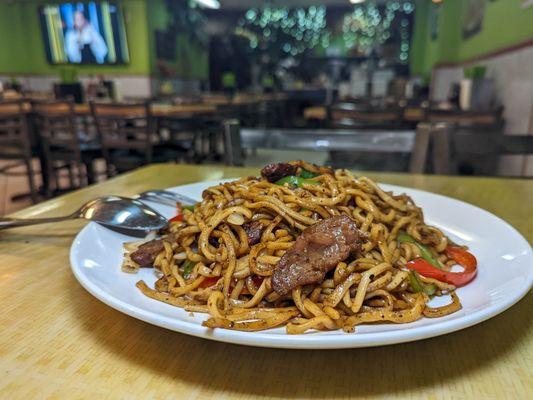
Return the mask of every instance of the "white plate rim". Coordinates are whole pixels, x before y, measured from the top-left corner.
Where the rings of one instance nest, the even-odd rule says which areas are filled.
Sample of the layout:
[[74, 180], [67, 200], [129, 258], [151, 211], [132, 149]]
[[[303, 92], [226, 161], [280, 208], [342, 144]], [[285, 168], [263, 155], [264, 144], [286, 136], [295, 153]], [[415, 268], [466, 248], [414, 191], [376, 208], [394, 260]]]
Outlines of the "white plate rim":
[[[70, 250], [70, 259], [71, 269], [78, 282], [92, 295], [109, 306], [125, 314], [148, 323], [185, 334], [207, 339], [229, 343], [262, 347], [297, 349], [332, 349], [370, 347], [415, 341], [443, 335], [473, 326], [493, 317], [507, 310], [523, 298], [529, 291], [533, 285], [533, 255], [532, 249], [527, 240], [511, 225], [499, 217], [481, 208], [454, 198], [418, 189], [380, 183], [380, 187], [397, 192], [405, 191], [438, 197], [445, 200], [459, 203], [464, 207], [470, 207], [477, 212], [482, 212], [486, 217], [494, 219], [506, 229], [513, 233], [528, 250], [526, 255], [529, 259], [532, 267], [529, 271], [528, 279], [524, 281], [522, 286], [500, 304], [488, 306], [469, 315], [455, 319], [441, 321], [435, 324], [421, 326], [411, 329], [398, 330], [360, 334], [355, 333], [332, 336], [316, 334], [296, 335], [288, 335], [271, 334], [267, 331], [250, 333], [223, 329], [210, 330], [194, 322], [183, 321], [176, 318], [170, 318], [132, 305], [108, 294], [97, 285], [86, 278], [83, 273], [83, 268], [76, 263], [77, 247], [90, 225], [96, 224], [91, 222], [87, 225], [76, 235]], [[230, 181], [238, 178], [205, 182], [199, 182], [173, 187], [168, 189], [178, 191], [186, 187], [198, 185], [211, 186], [223, 181]]]

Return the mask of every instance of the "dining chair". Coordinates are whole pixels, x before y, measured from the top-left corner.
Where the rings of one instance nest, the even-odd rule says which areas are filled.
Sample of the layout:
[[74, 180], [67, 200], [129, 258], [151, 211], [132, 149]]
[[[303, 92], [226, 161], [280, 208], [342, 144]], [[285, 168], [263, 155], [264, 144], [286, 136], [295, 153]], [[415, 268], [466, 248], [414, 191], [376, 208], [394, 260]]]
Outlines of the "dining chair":
[[61, 189], [60, 174], [62, 170], [67, 170], [71, 186], [67, 190], [83, 187], [96, 181], [95, 172], [93, 165], [94, 160], [101, 157], [100, 146], [96, 139], [87, 135], [77, 122], [73, 99], [63, 99], [61, 100], [45, 100], [32, 102], [32, 109], [36, 131], [40, 139], [42, 151], [45, 161], [48, 187], [45, 188], [47, 196], [51, 196], [66, 189]]
[[432, 136], [438, 139], [434, 145], [434, 151], [441, 155], [440, 169], [436, 172], [443, 174], [449, 174], [495, 176], [503, 176], [498, 167], [500, 156], [519, 155], [533, 155], [533, 135], [523, 134], [505, 134], [500, 130], [473, 130], [452, 124], [447, 124], [436, 134], [432, 131]]
[[108, 176], [128, 171], [153, 162], [166, 162], [179, 160], [183, 153], [162, 142], [158, 134], [156, 121], [151, 112], [151, 102], [133, 103], [110, 103], [90, 102], [91, 110], [99, 137], [103, 156], [106, 161]]
[[30, 192], [30, 196], [33, 202], [37, 202], [39, 197], [35, 181], [36, 172], [32, 165], [32, 143], [28, 127], [27, 112], [27, 103], [21, 100], [0, 101], [0, 160], [4, 160], [7, 163], [0, 167], [0, 174], [8, 175], [20, 175], [15, 169], [21, 166], [25, 166]]
[[106, 162], [106, 170], [108, 176], [127, 171], [152, 162], [155, 136], [155, 122], [151, 115], [149, 102], [137, 103], [102, 103], [90, 102], [91, 110], [101, 145], [103, 156]]

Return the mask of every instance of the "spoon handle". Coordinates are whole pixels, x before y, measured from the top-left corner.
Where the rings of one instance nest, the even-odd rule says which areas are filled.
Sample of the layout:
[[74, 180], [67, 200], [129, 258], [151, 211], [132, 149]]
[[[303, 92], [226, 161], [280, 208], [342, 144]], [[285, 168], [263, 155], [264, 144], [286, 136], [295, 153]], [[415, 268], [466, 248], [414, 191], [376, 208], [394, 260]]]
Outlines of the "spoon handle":
[[16, 227], [27, 226], [46, 223], [57, 222], [67, 220], [73, 218], [73, 216], [64, 216], [62, 217], [41, 218], [37, 219], [27, 219], [5, 218], [0, 218], [0, 230], [12, 228]]

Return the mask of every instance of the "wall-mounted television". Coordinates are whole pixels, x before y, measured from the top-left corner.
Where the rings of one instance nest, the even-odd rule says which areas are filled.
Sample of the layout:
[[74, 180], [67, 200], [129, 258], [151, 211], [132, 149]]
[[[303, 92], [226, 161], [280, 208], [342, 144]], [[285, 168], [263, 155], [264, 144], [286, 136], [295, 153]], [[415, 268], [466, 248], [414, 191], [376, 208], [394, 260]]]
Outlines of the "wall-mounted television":
[[123, 64], [129, 62], [129, 53], [122, 11], [117, 3], [106, 1], [84, 1], [82, 2], [70, 2], [45, 5], [39, 8], [43, 38], [48, 61], [52, 64]]

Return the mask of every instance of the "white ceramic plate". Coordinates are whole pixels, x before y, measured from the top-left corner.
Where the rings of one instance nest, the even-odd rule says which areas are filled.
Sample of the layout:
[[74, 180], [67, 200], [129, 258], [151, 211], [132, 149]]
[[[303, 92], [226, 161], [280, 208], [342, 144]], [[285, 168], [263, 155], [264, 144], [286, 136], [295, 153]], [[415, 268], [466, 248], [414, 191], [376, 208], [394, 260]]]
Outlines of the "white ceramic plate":
[[[531, 246], [518, 232], [504, 221], [484, 210], [454, 199], [418, 190], [388, 185], [381, 185], [386, 190], [392, 190], [397, 193], [407, 192], [424, 211], [427, 223], [439, 227], [456, 242], [468, 245], [478, 260], [478, 275], [474, 281], [457, 291], [463, 305], [462, 310], [446, 317], [434, 319], [424, 319], [408, 324], [381, 324], [358, 326], [355, 333], [347, 334], [340, 331], [326, 332], [312, 332], [301, 335], [287, 335], [284, 328], [252, 333], [220, 329], [211, 330], [201, 326], [201, 322], [206, 318], [206, 314], [196, 313], [192, 316], [183, 310], [146, 297], [134, 286], [140, 278], [152, 286], [156, 279], [152, 269], [141, 269], [138, 274], [127, 274], [120, 270], [123, 254], [123, 242], [135, 240], [130, 237], [113, 232], [95, 223], [89, 223], [76, 237], [71, 248], [71, 263], [74, 274], [83, 287], [100, 300], [112, 307], [135, 318], [166, 328], [187, 334], [214, 340], [239, 344], [267, 347], [320, 349], [366, 347], [412, 341], [436, 336], [466, 328], [499, 314], [520, 300], [531, 288], [533, 281], [533, 258]], [[219, 182], [203, 182], [169, 189], [200, 200], [202, 190]], [[155, 208], [168, 217], [173, 216], [175, 209], [150, 203]], [[438, 298], [433, 300], [437, 305], [445, 303], [448, 299]]]

